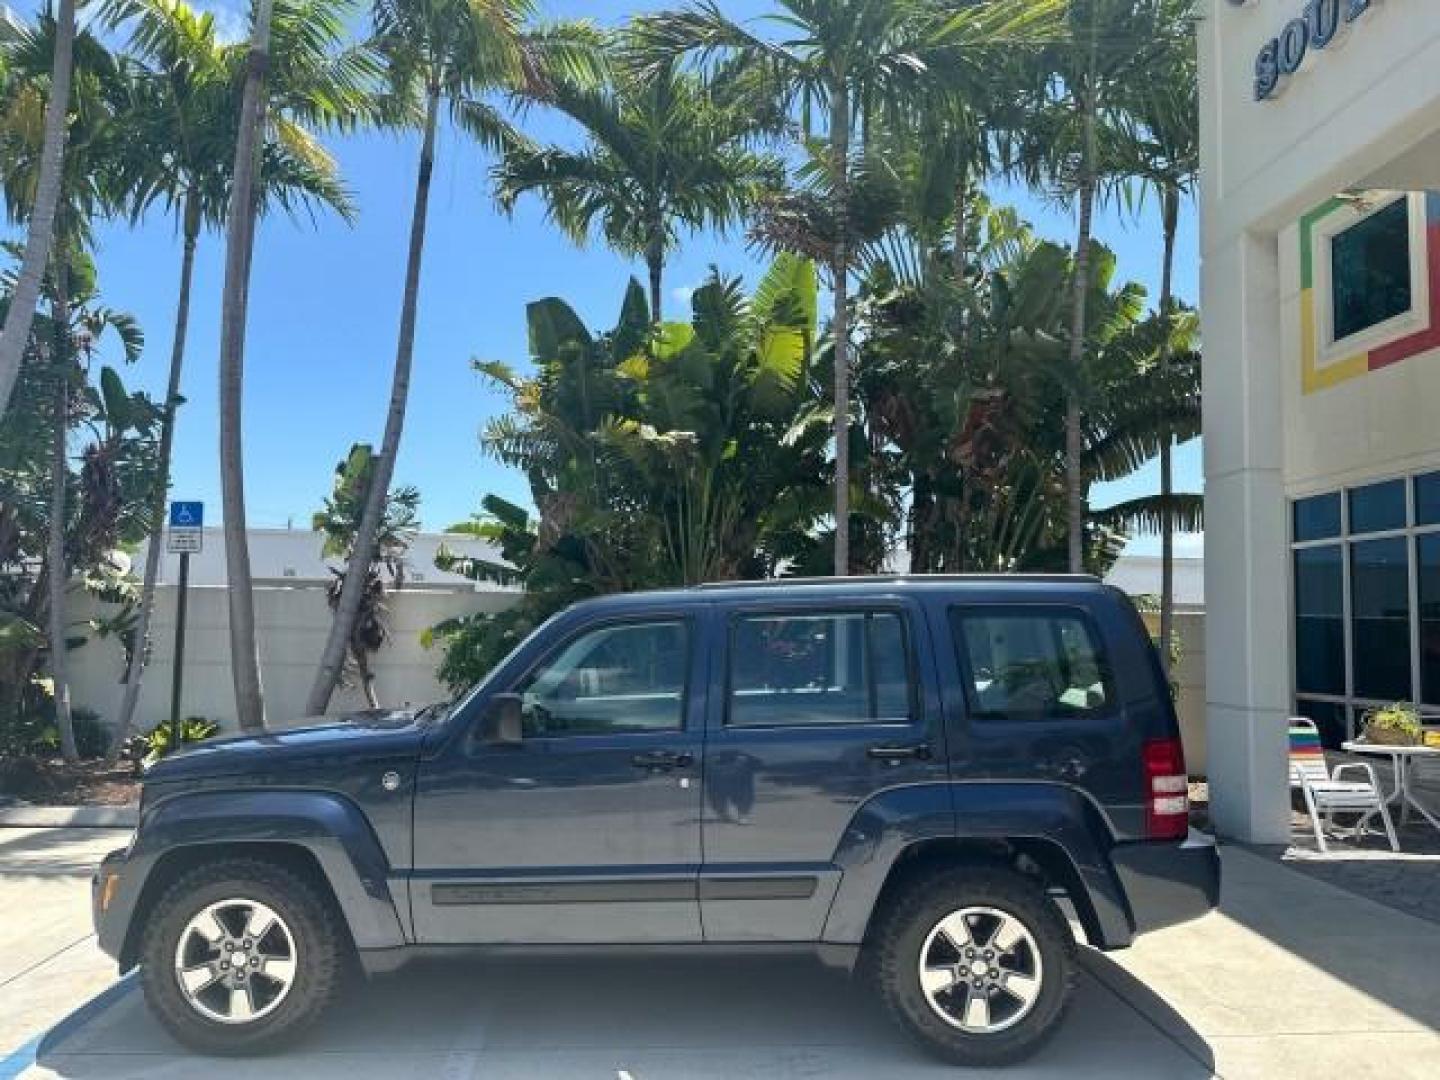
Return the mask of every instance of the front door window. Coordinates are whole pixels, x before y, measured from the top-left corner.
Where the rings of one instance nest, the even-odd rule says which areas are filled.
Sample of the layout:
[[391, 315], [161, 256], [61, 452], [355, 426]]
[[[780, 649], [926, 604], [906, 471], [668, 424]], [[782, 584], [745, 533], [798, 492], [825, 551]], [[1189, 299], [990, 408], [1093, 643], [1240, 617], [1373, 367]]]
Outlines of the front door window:
[[518, 688], [523, 700], [524, 733], [528, 737], [622, 734], [679, 730], [682, 726], [689, 650], [687, 627], [681, 620], [601, 626], [577, 637], [529, 675]]

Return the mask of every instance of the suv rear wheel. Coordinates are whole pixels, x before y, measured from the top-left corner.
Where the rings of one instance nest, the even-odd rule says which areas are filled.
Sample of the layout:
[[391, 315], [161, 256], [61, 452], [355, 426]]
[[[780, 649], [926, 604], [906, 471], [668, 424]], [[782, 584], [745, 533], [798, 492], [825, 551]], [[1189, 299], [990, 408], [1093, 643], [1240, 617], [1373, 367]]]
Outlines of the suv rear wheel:
[[271, 1049], [297, 1037], [324, 1012], [336, 990], [344, 954], [333, 911], [306, 879], [284, 868], [259, 860], [239, 859], [206, 864], [182, 876], [165, 893], [150, 914], [141, 948], [142, 984], [151, 1009], [173, 1036], [188, 1046], [208, 1053], [235, 1054]]
[[886, 907], [871, 943], [879, 991], [896, 1020], [932, 1052], [951, 1063], [966, 1065], [996, 1065], [1019, 1060], [1035, 1052], [1057, 1027], [1071, 991], [1075, 967], [1075, 941], [1056, 906], [1039, 887], [1019, 873], [986, 867], [955, 867], [922, 876], [905, 885]]

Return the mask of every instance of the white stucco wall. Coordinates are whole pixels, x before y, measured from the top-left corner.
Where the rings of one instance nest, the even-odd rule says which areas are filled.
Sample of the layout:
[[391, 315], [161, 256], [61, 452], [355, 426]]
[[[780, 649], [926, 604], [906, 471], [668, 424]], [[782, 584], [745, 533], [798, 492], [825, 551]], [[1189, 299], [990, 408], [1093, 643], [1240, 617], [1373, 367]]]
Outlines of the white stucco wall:
[[1284, 723], [1291, 706], [1291, 636], [1286, 495], [1431, 463], [1440, 444], [1431, 414], [1440, 403], [1440, 385], [1432, 358], [1418, 357], [1300, 400], [1298, 346], [1287, 335], [1296, 284], [1286, 232], [1309, 209], [1352, 186], [1440, 187], [1440, 6], [1433, 0], [1375, 0], [1342, 44], [1311, 54], [1278, 100], [1254, 101], [1254, 63], [1264, 43], [1304, 10], [1304, 0], [1207, 1], [1200, 4], [1202, 295], [1205, 373], [1207, 755], [1215, 824], [1223, 833], [1254, 841], [1279, 842], [1288, 836]]
[[[257, 630], [268, 718], [279, 724], [303, 716], [305, 703], [332, 619], [322, 588], [260, 588], [255, 591]], [[392, 641], [376, 656], [377, 692], [383, 705], [423, 704], [449, 696], [433, 675], [441, 655], [420, 645], [421, 631], [451, 616], [504, 609], [519, 597], [514, 592], [455, 592], [405, 590], [389, 596]], [[191, 588], [189, 597], [182, 713], [214, 719], [227, 731], [236, 725], [230, 666], [226, 590], [219, 588]], [[92, 641], [72, 654], [72, 692], [75, 703], [94, 709], [107, 722], [117, 715], [121, 698], [122, 653], [114, 641]], [[157, 594], [153, 656], [143, 682], [137, 724], [148, 727], [169, 716], [174, 634], [174, 589], [164, 585]], [[337, 692], [331, 703], [331, 714], [364, 707], [363, 697], [354, 687]], [[87, 615], [82, 602], [73, 615], [78, 621]]]

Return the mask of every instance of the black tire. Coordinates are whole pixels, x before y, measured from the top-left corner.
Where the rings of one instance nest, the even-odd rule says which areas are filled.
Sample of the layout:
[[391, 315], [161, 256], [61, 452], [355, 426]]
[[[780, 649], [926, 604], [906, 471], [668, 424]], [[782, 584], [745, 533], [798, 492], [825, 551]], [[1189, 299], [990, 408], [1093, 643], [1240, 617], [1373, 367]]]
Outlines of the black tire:
[[[182, 875], [165, 892], [149, 914], [140, 950], [141, 980], [148, 1005], [168, 1032], [187, 1047], [209, 1054], [242, 1055], [270, 1052], [296, 1040], [325, 1013], [337, 991], [349, 949], [332, 906], [306, 878], [266, 860], [239, 858], [205, 864]], [[280, 917], [293, 938], [296, 961], [294, 978], [280, 1003], [269, 1013], [249, 1022], [225, 1023], [209, 1018], [191, 1004], [175, 972], [175, 954], [188, 922], [208, 906], [234, 898], [260, 902]]]
[[[1057, 1028], [1071, 995], [1076, 969], [1076, 946], [1071, 932], [1057, 907], [1033, 881], [1018, 872], [985, 866], [959, 866], [919, 875], [888, 899], [867, 945], [877, 989], [894, 1019], [932, 1054], [950, 1063], [967, 1066], [995, 1066], [1019, 1061], [1035, 1053]], [[1025, 1014], [1004, 1030], [980, 1033], [964, 1031], [943, 1019], [931, 1005], [921, 986], [919, 970], [922, 949], [932, 930], [950, 913], [973, 907], [994, 909], [1020, 921], [1038, 948], [1042, 974], [1039, 992]]]

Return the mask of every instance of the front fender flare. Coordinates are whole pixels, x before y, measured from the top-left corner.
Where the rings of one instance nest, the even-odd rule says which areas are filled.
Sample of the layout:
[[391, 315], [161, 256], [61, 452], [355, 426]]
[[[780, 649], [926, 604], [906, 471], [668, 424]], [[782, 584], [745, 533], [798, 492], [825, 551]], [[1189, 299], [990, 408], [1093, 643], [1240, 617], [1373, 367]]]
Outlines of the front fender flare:
[[389, 866], [381, 846], [360, 809], [343, 796], [329, 792], [289, 790], [234, 790], [180, 794], [160, 801], [143, 816], [135, 842], [126, 859], [121, 888], [100, 927], [100, 946], [116, 957], [129, 950], [129, 927], [154, 868], [169, 853], [199, 846], [214, 846], [226, 855], [243, 855], [246, 844], [285, 844], [305, 849], [319, 865], [339, 906], [357, 948], [391, 948], [405, 943], [402, 918], [388, 884]]

